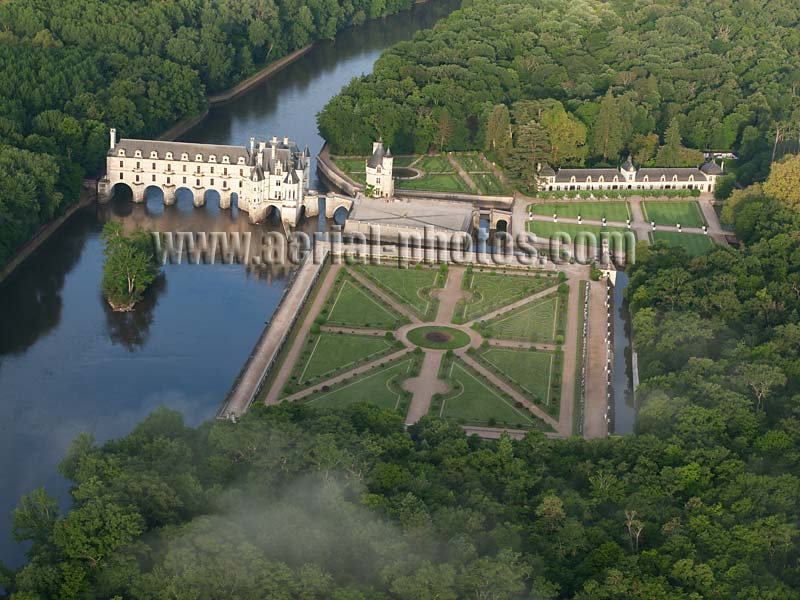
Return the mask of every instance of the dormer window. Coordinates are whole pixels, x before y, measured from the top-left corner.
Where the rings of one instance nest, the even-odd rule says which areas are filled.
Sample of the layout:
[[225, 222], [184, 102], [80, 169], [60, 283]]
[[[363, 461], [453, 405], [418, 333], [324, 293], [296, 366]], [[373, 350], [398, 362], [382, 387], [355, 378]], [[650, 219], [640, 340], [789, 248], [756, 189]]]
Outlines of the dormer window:
[[124, 149], [120, 149], [118, 152], [118, 155], [122, 157], [124, 157], [126, 154]]
[[[604, 176], [600, 175], [598, 181], [600, 183], [604, 183]], [[589, 177], [588, 179], [590, 182], [591, 178], [591, 177]]]
[[229, 164], [230, 160], [228, 155], [224, 155], [222, 159], [222, 162], [225, 164]]
[[678, 180], [678, 176], [676, 175], [674, 175], [672, 181], [673, 181], [677, 182]]
[[181, 160], [188, 160], [188, 154], [186, 153], [182, 153], [181, 158]]
[[135, 157], [139, 158], [143, 155], [142, 154], [140, 150], [136, 150], [135, 153]]
[[587, 183], [591, 183], [592, 182], [592, 178], [591, 176], [587, 176], [586, 181]]
[[666, 180], [665, 176], [663, 175], [662, 175], [660, 180], [663, 182], [667, 181]]
[[196, 154], [195, 159], [195, 161], [200, 162], [202, 162], [203, 159], [201, 154]]
[[172, 160], [173, 158], [173, 153], [171, 152], [167, 152], [166, 155], [166, 159], [168, 160]]
[[157, 151], [151, 151], [150, 154], [150, 158], [152, 159], [156, 159], [158, 158], [158, 154]]
[[238, 164], [244, 164], [245, 162], [245, 161], [244, 157], [239, 157], [238, 162]]
[[643, 181], [645, 182], [649, 182], [649, 176], [647, 175], [645, 175]]
[[215, 163], [216, 161], [216, 156], [214, 155], [209, 155], [209, 162]]
[[689, 181], [693, 181], [692, 182], [694, 181], [694, 176], [692, 175], [689, 176]]
[[576, 180], [575, 176], [572, 176], [570, 180], [571, 183], [575, 183], [576, 181]]

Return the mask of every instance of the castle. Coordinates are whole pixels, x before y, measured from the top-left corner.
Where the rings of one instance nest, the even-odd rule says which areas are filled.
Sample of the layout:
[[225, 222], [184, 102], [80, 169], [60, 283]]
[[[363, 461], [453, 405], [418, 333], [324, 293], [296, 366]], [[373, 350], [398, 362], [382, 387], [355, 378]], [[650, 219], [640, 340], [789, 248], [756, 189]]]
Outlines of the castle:
[[193, 193], [194, 206], [203, 206], [206, 192], [212, 190], [219, 193], [221, 208], [229, 208], [234, 201], [238, 209], [247, 212], [252, 223], [262, 222], [276, 210], [284, 224], [295, 225], [303, 213], [318, 214], [317, 194], [308, 191], [311, 161], [308, 149], [300, 150], [296, 144], [285, 137], [281, 140], [273, 136], [270, 141], [257, 142], [251, 136], [249, 147], [131, 139], [117, 139], [116, 130], [111, 128], [106, 175], [97, 185], [100, 200], [109, 200], [116, 185], [124, 184], [131, 188], [134, 202], [144, 202], [146, 188], [155, 187], [163, 190], [165, 205], [174, 204], [177, 190], [184, 187]]
[[711, 159], [699, 168], [635, 168], [630, 157], [618, 168], [559, 169], [555, 171], [546, 163], [537, 166], [537, 178], [540, 191], [548, 191], [628, 190], [689, 190], [696, 189], [702, 192], [711, 192], [715, 190], [717, 178], [724, 173], [723, 168]]
[[373, 152], [370, 158], [366, 162], [366, 181], [367, 189], [372, 191], [371, 195], [376, 198], [383, 197], [392, 197], [394, 193], [393, 166], [393, 157], [389, 148], [384, 149], [382, 139], [380, 139], [376, 142], [373, 142]]

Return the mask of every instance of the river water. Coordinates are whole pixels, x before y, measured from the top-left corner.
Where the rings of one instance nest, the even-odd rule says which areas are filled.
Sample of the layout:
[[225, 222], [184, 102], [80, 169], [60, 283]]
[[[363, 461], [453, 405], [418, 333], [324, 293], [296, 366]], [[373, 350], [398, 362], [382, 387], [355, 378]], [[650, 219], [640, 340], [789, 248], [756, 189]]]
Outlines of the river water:
[[[149, 197], [146, 204], [134, 205], [123, 195], [107, 205], [83, 210], [62, 228], [0, 288], [0, 508], [0, 560], [13, 567], [22, 563], [24, 548], [12, 542], [10, 513], [21, 495], [43, 485], [66, 506], [67, 483], [56, 470], [76, 434], [89, 431], [100, 441], [125, 435], [152, 410], [162, 405], [181, 411], [190, 425], [212, 418], [284, 290], [287, 273], [281, 270], [254, 272], [238, 265], [168, 265], [137, 310], [124, 316], [110, 311], [100, 295], [102, 248], [98, 233], [108, 218], [163, 231], [249, 231], [257, 234], [280, 225], [249, 226], [246, 215], [220, 209], [212, 203], [196, 210], [189, 199], [179, 197], [175, 207], [164, 208], [158, 197]], [[323, 144], [315, 125], [315, 113], [352, 78], [368, 72], [383, 49], [431, 25], [457, 7], [457, 0], [439, 0], [341, 34], [335, 42], [323, 42], [302, 58], [232, 102], [212, 110], [207, 120], [180, 139], [187, 141], [243, 145], [252, 137], [289, 136], [316, 154]], [[312, 231], [325, 227], [324, 218], [303, 222], [301, 229]], [[314, 179], [310, 185], [319, 189], [322, 184]]]

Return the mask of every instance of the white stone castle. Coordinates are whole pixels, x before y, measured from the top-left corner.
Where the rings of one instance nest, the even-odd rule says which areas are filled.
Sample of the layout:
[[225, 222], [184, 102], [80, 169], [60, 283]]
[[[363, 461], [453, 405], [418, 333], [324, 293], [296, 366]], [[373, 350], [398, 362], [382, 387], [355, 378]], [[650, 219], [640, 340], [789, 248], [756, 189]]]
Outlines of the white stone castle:
[[566, 191], [613, 190], [689, 190], [696, 189], [702, 192], [711, 192], [715, 190], [717, 178], [724, 173], [723, 168], [712, 159], [699, 168], [635, 168], [630, 157], [618, 168], [559, 169], [557, 172], [545, 163], [537, 166], [537, 177], [540, 191]]
[[371, 196], [376, 198], [385, 197], [392, 197], [394, 193], [393, 166], [393, 157], [389, 148], [384, 149], [382, 138], [373, 143], [373, 152], [370, 158], [366, 162], [366, 182], [368, 193], [371, 189]]
[[252, 223], [264, 221], [277, 209], [283, 222], [294, 226], [303, 214], [318, 215], [318, 198], [316, 193], [308, 190], [311, 160], [308, 149], [300, 150], [296, 144], [285, 137], [281, 141], [276, 137], [257, 143], [251, 136], [249, 147], [131, 139], [117, 139], [116, 130], [111, 128], [106, 175], [98, 184], [98, 191], [101, 202], [110, 199], [116, 186], [122, 184], [131, 188], [134, 202], [143, 202], [147, 188], [154, 187], [162, 190], [165, 204], [174, 204], [177, 190], [185, 188], [192, 192], [194, 205], [201, 206], [205, 203], [206, 191], [218, 191], [221, 208], [229, 208], [234, 201], [238, 209], [247, 212]]

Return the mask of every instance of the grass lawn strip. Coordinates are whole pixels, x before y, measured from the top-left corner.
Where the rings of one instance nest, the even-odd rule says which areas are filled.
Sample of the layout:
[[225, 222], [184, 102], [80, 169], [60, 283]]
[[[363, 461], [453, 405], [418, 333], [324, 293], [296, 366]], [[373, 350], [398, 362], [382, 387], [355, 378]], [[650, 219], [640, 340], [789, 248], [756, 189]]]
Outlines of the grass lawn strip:
[[429, 320], [435, 317], [438, 301], [430, 296], [430, 291], [443, 285], [447, 275], [440, 274], [439, 270], [430, 268], [410, 269], [386, 266], [359, 265], [356, 269], [400, 303], [408, 307], [423, 320]]
[[555, 341], [558, 319], [560, 299], [557, 292], [523, 306], [500, 315], [488, 321], [477, 323], [475, 327], [485, 338], [550, 343]]
[[[601, 242], [601, 232], [617, 233], [622, 234], [624, 243], [625, 234], [630, 233], [634, 242], [636, 239], [636, 234], [634, 230], [629, 230], [625, 227], [604, 227], [597, 225], [570, 223], [556, 223], [549, 221], [531, 221], [526, 224], [526, 229], [530, 232], [535, 233], [543, 241], [550, 239], [557, 233], [563, 233], [567, 234], [572, 242], [579, 242], [584, 245], [595, 246]], [[613, 235], [609, 240], [610, 246], [614, 246]], [[580, 234], [579, 240], [575, 238]]]
[[493, 271], [487, 272], [476, 272], [472, 270], [465, 275], [463, 287], [473, 295], [470, 299], [458, 301], [454, 315], [454, 322], [462, 322], [469, 321], [513, 303], [557, 284], [557, 279], [546, 276], [537, 276], [511, 275]]
[[707, 224], [697, 201], [670, 202], [666, 201], [649, 201], [642, 203], [642, 207], [645, 218], [649, 221], [655, 221], [656, 225], [666, 225], [673, 226], [679, 223], [684, 227], [701, 227]]
[[414, 371], [419, 361], [406, 355], [392, 364], [381, 366], [378, 370], [362, 374], [353, 380], [338, 385], [327, 391], [312, 395], [309, 399], [303, 401], [318, 407], [340, 408], [359, 402], [366, 402], [379, 407], [397, 410], [402, 410], [404, 404], [410, 402], [410, 393], [403, 391], [401, 385], [402, 381], [414, 375]]
[[293, 374], [293, 379], [302, 387], [306, 387], [318, 381], [332, 377], [339, 373], [349, 370], [369, 360], [373, 360], [394, 350], [396, 344], [382, 337], [323, 332], [315, 335], [310, 335], [308, 342], [312, 347], [305, 360], [298, 361], [296, 380]]
[[535, 204], [528, 205], [528, 212], [535, 215], [552, 217], [553, 213], [562, 218], [577, 219], [580, 215], [583, 219], [599, 221], [604, 217], [609, 221], [624, 222], [631, 217], [628, 202], [614, 201], [608, 202], [566, 202]]
[[380, 329], [395, 329], [404, 321], [403, 317], [388, 307], [367, 290], [363, 289], [358, 282], [345, 274], [340, 285], [332, 290], [333, 299], [329, 298], [330, 306], [326, 323], [333, 325]]
[[[470, 369], [457, 360], [453, 360], [450, 365], [448, 377], [452, 382], [457, 382], [460, 389], [456, 394], [443, 399], [439, 415], [445, 418], [453, 418], [470, 423], [485, 425], [490, 424], [493, 420], [508, 426], [518, 426], [522, 423], [526, 426], [536, 426], [538, 419], [515, 407], [512, 402], [504, 398], [502, 393], [482, 381], [472, 373]], [[489, 399], [494, 400], [493, 404], [487, 403], [487, 394]]]
[[652, 243], [663, 241], [671, 246], [679, 246], [684, 248], [691, 257], [698, 256], [703, 254], [714, 246], [714, 242], [709, 236], [702, 234], [671, 231], [661, 231], [657, 230], [650, 233]]
[[560, 375], [557, 371], [563, 361], [557, 360], [557, 354], [552, 352], [505, 348], [490, 347], [478, 355], [480, 360], [491, 370], [505, 379], [538, 406], [557, 419], [560, 411], [560, 386], [554, 386], [553, 381], [560, 381]]

